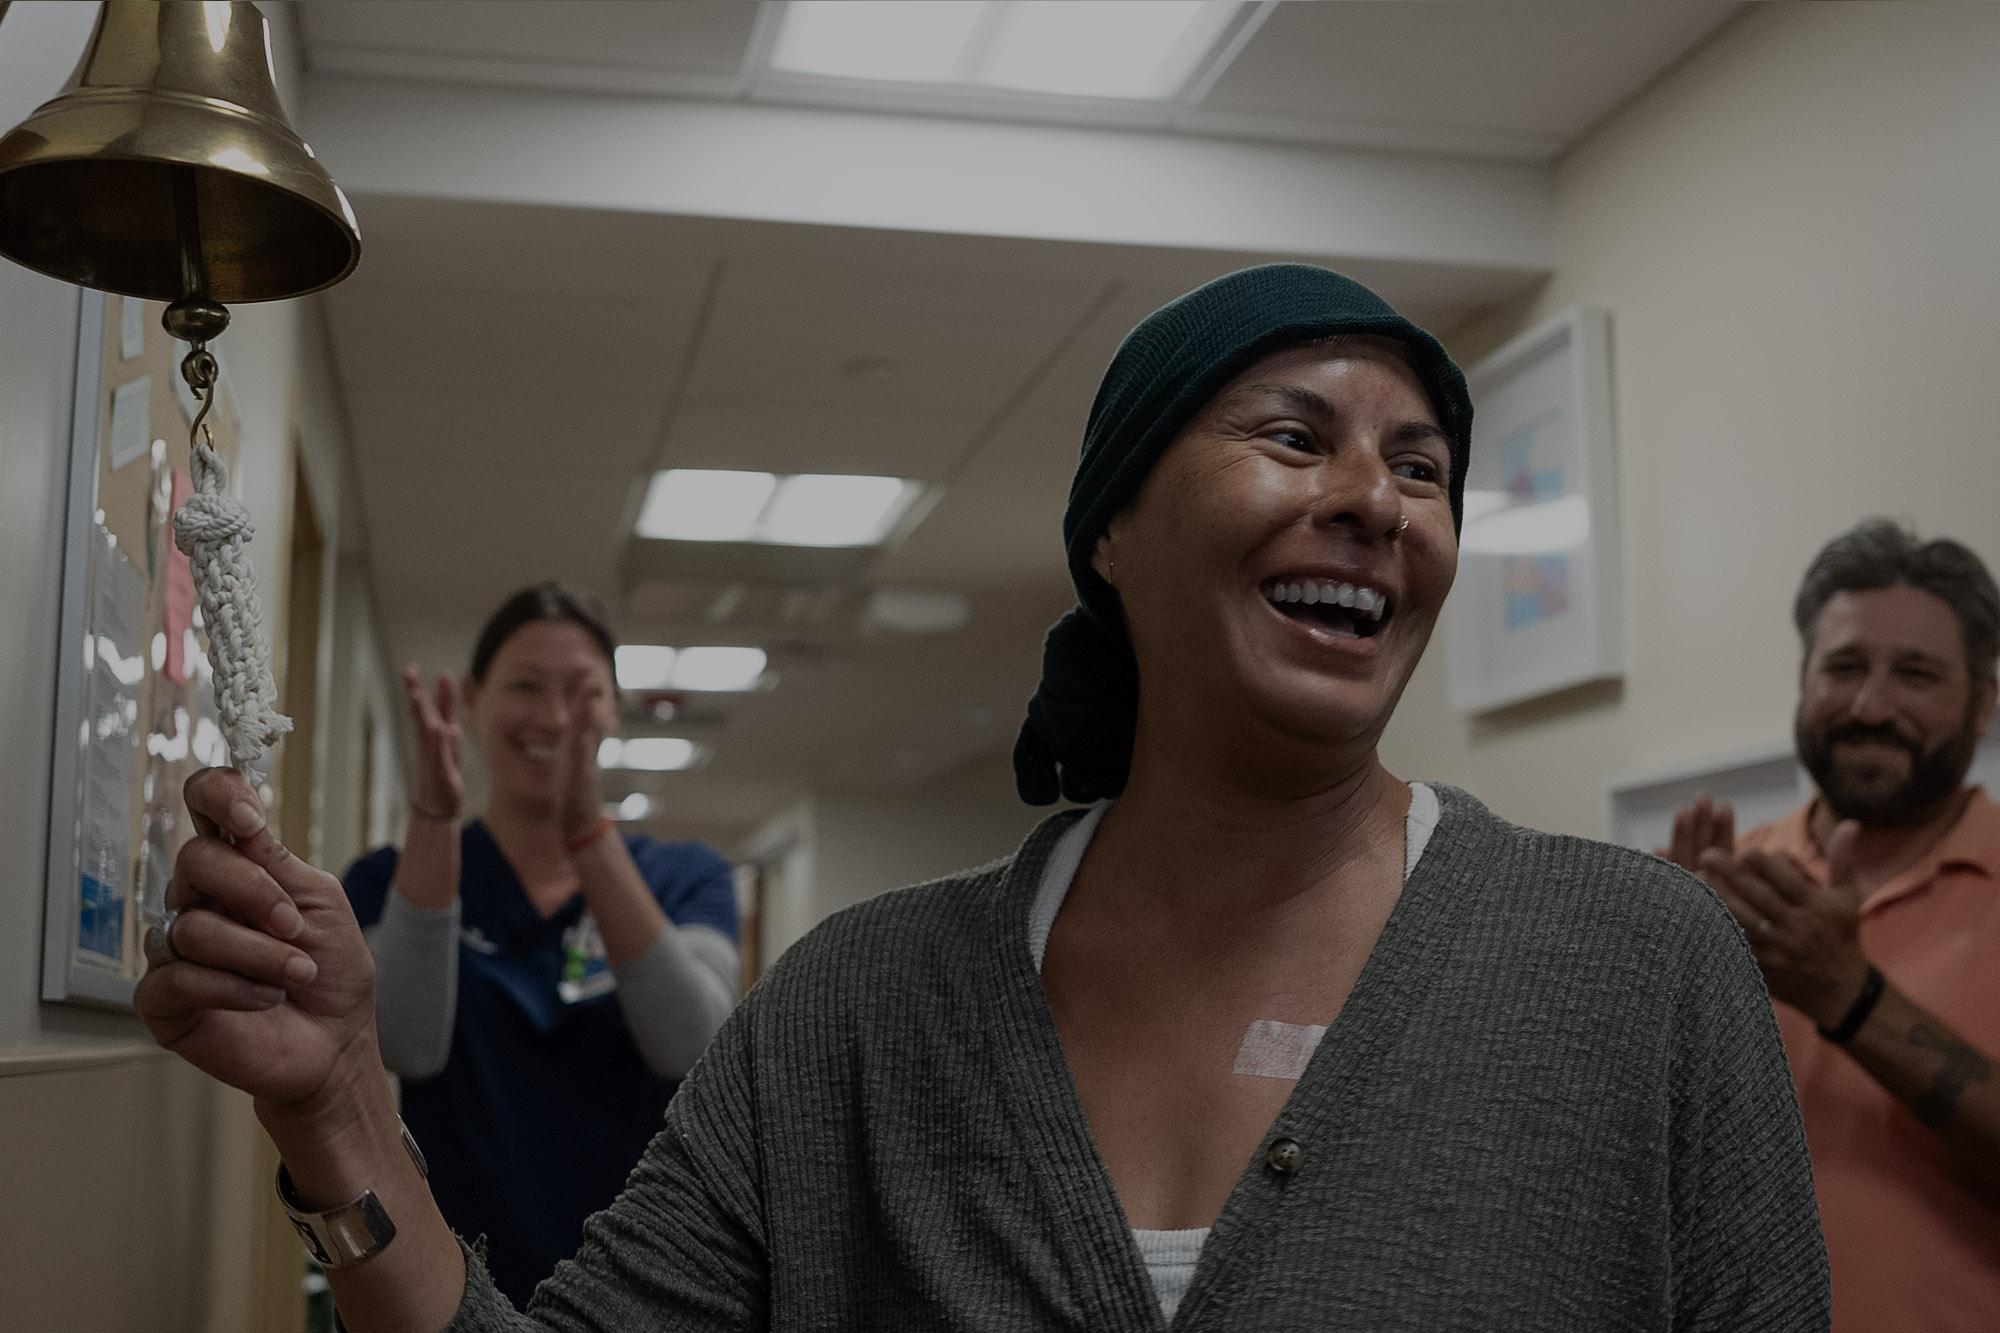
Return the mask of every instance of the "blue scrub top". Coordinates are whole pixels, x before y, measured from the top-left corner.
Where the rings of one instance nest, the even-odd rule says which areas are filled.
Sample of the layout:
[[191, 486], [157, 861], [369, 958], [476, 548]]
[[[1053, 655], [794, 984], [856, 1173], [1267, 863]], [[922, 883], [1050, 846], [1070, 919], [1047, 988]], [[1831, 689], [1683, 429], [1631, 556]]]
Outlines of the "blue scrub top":
[[[487, 1237], [487, 1263], [500, 1289], [522, 1308], [538, 1282], [579, 1248], [584, 1219], [610, 1204], [661, 1123], [676, 1084], [649, 1071], [628, 1030], [580, 893], [545, 920], [539, 917], [509, 863], [482, 823], [472, 822], [461, 834], [461, 929], [456, 1017], [448, 1063], [433, 1079], [404, 1081], [402, 1114], [429, 1161], [431, 1187], [446, 1221], [465, 1238]], [[704, 925], [738, 938], [734, 880], [728, 862], [700, 843], [662, 844], [644, 836], [624, 835], [635, 864], [668, 918], [678, 926]], [[385, 847], [355, 862], [343, 883], [363, 928], [378, 921], [396, 868], [397, 851]]]

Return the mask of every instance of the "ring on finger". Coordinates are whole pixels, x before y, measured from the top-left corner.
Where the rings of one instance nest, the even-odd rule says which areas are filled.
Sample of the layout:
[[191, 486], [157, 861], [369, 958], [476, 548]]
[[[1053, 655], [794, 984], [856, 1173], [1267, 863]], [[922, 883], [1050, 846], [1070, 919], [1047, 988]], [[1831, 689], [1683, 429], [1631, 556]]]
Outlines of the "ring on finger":
[[179, 909], [168, 909], [159, 922], [148, 928], [143, 941], [143, 950], [150, 967], [164, 967], [179, 960], [180, 956], [174, 948], [171, 938], [171, 929], [179, 914]]

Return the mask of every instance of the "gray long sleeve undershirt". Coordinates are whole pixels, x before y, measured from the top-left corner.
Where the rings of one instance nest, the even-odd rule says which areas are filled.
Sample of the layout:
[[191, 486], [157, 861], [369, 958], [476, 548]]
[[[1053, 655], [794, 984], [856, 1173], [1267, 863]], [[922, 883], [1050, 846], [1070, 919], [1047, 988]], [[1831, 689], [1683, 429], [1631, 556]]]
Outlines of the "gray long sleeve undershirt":
[[[458, 900], [441, 909], [420, 909], [392, 887], [378, 923], [364, 932], [377, 970], [377, 1027], [384, 1065], [403, 1079], [435, 1077], [448, 1060], [455, 1021], [460, 913]], [[638, 957], [613, 968], [618, 1000], [641, 1056], [657, 1076], [676, 1079], [685, 1075], [735, 1004], [739, 970], [737, 948], [724, 934], [704, 925], [670, 926]]]

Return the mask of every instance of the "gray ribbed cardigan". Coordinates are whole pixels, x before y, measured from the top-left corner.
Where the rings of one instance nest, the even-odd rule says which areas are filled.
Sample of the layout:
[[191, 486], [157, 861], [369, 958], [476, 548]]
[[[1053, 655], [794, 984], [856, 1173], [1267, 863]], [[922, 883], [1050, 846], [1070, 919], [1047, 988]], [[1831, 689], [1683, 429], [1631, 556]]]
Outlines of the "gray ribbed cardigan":
[[[1464, 793], [1439, 784], [1443, 817], [1350, 996], [1269, 1134], [1304, 1146], [1303, 1168], [1286, 1177], [1255, 1154], [1216, 1223], [1174, 1329], [1803, 1330], [1827, 1327], [1828, 1279], [1803, 1132], [1769, 1003], [1746, 943], [1717, 899], [1695, 879], [1644, 854], [1509, 826]], [[1047, 819], [1011, 859], [863, 903], [830, 919], [787, 953], [717, 1035], [616, 1204], [590, 1221], [582, 1250], [539, 1289], [529, 1317], [511, 1312], [474, 1262], [453, 1333], [475, 1330], [1160, 1330], [1163, 1317], [1076, 1096], [1027, 943], [1026, 916], [1049, 850], [1076, 811]]]

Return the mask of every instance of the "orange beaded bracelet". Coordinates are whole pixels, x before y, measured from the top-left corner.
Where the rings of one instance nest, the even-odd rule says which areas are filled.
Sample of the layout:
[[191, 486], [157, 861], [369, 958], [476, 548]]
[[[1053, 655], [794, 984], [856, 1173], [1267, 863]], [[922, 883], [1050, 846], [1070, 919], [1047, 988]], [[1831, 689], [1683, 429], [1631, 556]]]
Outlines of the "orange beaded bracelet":
[[608, 816], [600, 815], [599, 819], [592, 827], [582, 834], [564, 841], [563, 846], [566, 854], [573, 855], [595, 842], [614, 825]]

